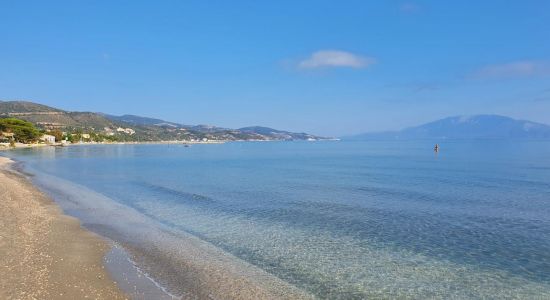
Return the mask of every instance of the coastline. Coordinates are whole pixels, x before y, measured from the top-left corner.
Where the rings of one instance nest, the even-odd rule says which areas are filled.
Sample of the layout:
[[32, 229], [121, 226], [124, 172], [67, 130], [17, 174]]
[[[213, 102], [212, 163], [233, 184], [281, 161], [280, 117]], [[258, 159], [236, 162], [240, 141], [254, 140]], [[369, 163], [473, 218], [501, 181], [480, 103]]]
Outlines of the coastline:
[[[102, 194], [80, 185], [51, 175], [41, 173], [33, 179], [33, 184], [52, 198], [70, 215], [78, 218], [83, 227], [115, 243], [115, 249], [123, 250], [118, 260], [127, 264], [122, 270], [109, 261], [106, 267], [121, 289], [132, 295], [136, 284], [135, 278], [128, 278], [127, 274], [131, 271], [149, 279], [149, 288], [160, 291], [172, 298], [193, 299], [313, 299], [312, 295], [287, 282], [252, 265], [186, 232], [175, 231], [132, 208], [116, 202]], [[139, 297], [136, 299], [161, 299], [157, 297]], [[109, 252], [107, 259], [113, 256]], [[150, 286], [151, 281], [156, 287]]]
[[37, 144], [32, 144], [16, 143], [13, 147], [8, 143], [0, 143], [0, 151], [5, 150], [30, 149], [34, 148], [47, 147], [65, 147], [74, 146], [97, 145], [183, 145], [206, 144], [222, 144], [230, 141], [152, 141], [150, 142], [97, 142], [75, 143], [61, 143], [45, 144], [41, 143]]
[[[312, 295], [204, 242], [196, 237], [183, 233], [175, 234], [160, 224], [152, 225], [151, 220], [130, 208], [122, 206], [103, 196], [76, 184], [44, 174], [35, 175], [30, 179], [23, 175], [26, 171], [20, 170], [16, 161], [0, 156], [0, 185], [11, 187], [4, 192], [18, 195], [39, 208], [43, 208], [48, 219], [59, 219], [71, 223], [72, 229], [61, 229], [59, 240], [68, 239], [81, 245], [72, 251], [63, 248], [64, 241], [58, 242], [50, 238], [44, 239], [40, 248], [45, 256], [57, 263], [67, 261], [58, 257], [59, 253], [65, 252], [75, 256], [86, 256], [93, 267], [69, 265], [49, 270], [51, 263], [43, 267], [50, 274], [57, 270], [62, 276], [73, 276], [75, 287], [82, 288], [82, 283], [96, 276], [104, 281], [75, 293], [59, 292], [60, 296], [51, 295], [51, 291], [60, 291], [59, 285], [68, 284], [72, 288], [73, 282], [58, 281], [52, 286], [52, 279], [46, 277], [45, 282], [32, 278], [21, 284], [27, 290], [20, 290], [15, 286], [22, 281], [17, 274], [0, 279], [0, 299], [27, 298], [28, 293], [34, 293], [29, 298], [81, 299], [86, 296], [97, 299], [179, 299], [183, 298], [208, 299], [312, 299]], [[0, 261], [2, 265], [8, 266], [11, 262], [10, 270], [21, 269], [18, 274], [31, 274], [35, 271], [21, 268], [20, 261], [30, 261], [33, 257], [25, 259], [7, 252], [10, 262]], [[17, 211], [32, 205], [25, 202], [8, 211], [6, 207], [0, 208], [0, 216], [11, 214], [26, 214], [27, 210]], [[0, 236], [10, 236], [4, 232], [17, 230], [4, 226], [0, 231]], [[20, 243], [25, 245], [35, 241], [8, 241], [8, 245]], [[87, 253], [83, 248], [92, 248], [89, 243], [94, 243], [94, 253]], [[34, 288], [42, 284], [48, 287], [37, 293]], [[57, 248], [51, 253], [47, 248], [56, 244]], [[80, 278], [86, 269], [86, 275], [94, 275]], [[3, 250], [0, 238], [0, 252]], [[2, 222], [10, 222], [6, 217]], [[126, 224], [132, 224], [130, 229]]]
[[105, 299], [127, 299], [125, 295], [118, 287], [105, 268], [103, 258], [110, 249], [109, 243], [93, 233], [82, 228], [78, 220], [64, 214], [58, 206], [30, 183], [25, 177], [12, 169], [13, 161], [4, 157], [0, 157], [0, 191], [2, 204], [0, 208], [0, 261], [0, 299], [82, 299], [86, 298]]
[[314, 142], [337, 141], [341, 140], [337, 138], [328, 138], [311, 141], [312, 140], [221, 140], [199, 141], [146, 141], [124, 142], [96, 142], [74, 143], [70, 143], [62, 144], [64, 143], [44, 144], [29, 144], [17, 143], [13, 148], [7, 143], [0, 143], [0, 151], [5, 150], [27, 149], [52, 146], [52, 147], [56, 147], [82, 146], [89, 145], [188, 145], [186, 146], [195, 145], [200, 145], [209, 144], [213, 145], [218, 144], [222, 144], [232, 142], [282, 142], [295, 141]]

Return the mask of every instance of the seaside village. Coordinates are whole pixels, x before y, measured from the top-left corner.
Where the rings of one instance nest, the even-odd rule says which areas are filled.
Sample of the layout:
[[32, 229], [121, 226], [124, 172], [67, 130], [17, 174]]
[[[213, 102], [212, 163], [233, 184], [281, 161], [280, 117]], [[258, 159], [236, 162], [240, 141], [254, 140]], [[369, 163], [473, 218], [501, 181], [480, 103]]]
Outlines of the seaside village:
[[104, 133], [99, 134], [92, 131], [88, 132], [81, 130], [76, 130], [73, 132], [68, 132], [57, 129], [39, 129], [29, 122], [12, 118], [0, 119], [0, 149], [4, 148], [23, 147], [30, 147], [48, 145], [52, 145], [61, 146], [69, 144], [90, 143], [107, 143], [117, 141], [115, 135], [123, 135], [132, 136], [136, 133], [134, 129], [121, 127], [115, 128], [104, 127]]
[[[30, 147], [45, 146], [63, 146], [71, 144], [88, 144], [121, 143], [135, 143], [141, 139], [136, 135], [136, 131], [132, 128], [118, 127], [104, 127], [102, 131], [98, 132], [93, 128], [86, 129], [78, 128], [71, 131], [66, 129], [62, 131], [60, 126], [51, 126], [51, 123], [46, 124], [38, 123], [40, 128], [36, 127], [33, 123], [19, 119], [13, 118], [0, 118], [0, 150], [4, 149]], [[220, 142], [220, 138], [212, 135], [207, 135], [200, 137], [193, 136], [185, 129], [180, 128], [176, 129], [168, 129], [169, 132], [181, 131], [181, 139], [166, 141], [166, 143], [216, 143]]]

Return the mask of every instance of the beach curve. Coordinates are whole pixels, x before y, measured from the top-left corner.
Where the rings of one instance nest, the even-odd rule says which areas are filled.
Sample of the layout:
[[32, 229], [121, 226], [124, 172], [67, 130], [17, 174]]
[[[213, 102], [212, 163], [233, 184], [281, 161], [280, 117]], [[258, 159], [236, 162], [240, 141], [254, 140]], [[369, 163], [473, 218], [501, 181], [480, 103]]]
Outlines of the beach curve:
[[110, 277], [103, 264], [103, 257], [110, 248], [110, 244], [92, 232], [84, 230], [77, 219], [63, 214], [60, 208], [31, 184], [25, 177], [12, 169], [13, 161], [4, 157], [0, 157], [0, 254], [0, 299], [82, 299], [86, 298], [103, 299], [123, 299], [127, 298]]

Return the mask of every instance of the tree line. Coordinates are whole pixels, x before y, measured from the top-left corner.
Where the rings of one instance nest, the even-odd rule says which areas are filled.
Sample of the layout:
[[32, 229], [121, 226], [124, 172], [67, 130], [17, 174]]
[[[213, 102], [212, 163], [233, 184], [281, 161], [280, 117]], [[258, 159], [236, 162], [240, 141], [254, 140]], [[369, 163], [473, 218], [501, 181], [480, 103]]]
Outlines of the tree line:
[[56, 142], [61, 142], [62, 140], [66, 140], [72, 143], [76, 143], [80, 141], [91, 142], [91, 141], [98, 142], [116, 142], [117, 138], [113, 136], [109, 136], [92, 132], [88, 133], [88, 137], [84, 139], [84, 133], [80, 130], [75, 130], [74, 133], [65, 133], [57, 129], [47, 131], [37, 128], [33, 123], [23, 120], [15, 118], [0, 118], [0, 140], [6, 140], [12, 143], [18, 142], [28, 144], [37, 142], [44, 133], [55, 137]]

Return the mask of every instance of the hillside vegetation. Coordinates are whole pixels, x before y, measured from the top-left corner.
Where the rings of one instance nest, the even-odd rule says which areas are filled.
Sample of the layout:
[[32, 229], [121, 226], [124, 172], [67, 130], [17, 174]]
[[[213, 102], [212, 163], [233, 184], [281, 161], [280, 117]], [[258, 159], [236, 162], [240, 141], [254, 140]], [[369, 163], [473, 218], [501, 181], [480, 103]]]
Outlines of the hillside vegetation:
[[36, 103], [25, 101], [8, 101], [0, 103], [0, 117], [15, 117], [32, 123], [39, 128], [47, 131], [58, 130], [63, 132], [70, 137], [77, 136], [81, 139], [99, 141], [225, 141], [248, 140], [316, 140], [324, 138], [304, 133], [295, 133], [262, 127], [250, 127], [239, 129], [232, 129], [206, 125], [186, 125], [157, 119], [132, 115], [114, 116], [102, 113], [88, 112], [70, 112]]

